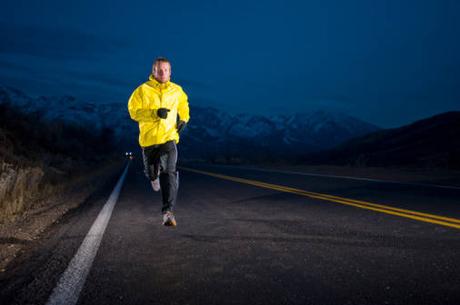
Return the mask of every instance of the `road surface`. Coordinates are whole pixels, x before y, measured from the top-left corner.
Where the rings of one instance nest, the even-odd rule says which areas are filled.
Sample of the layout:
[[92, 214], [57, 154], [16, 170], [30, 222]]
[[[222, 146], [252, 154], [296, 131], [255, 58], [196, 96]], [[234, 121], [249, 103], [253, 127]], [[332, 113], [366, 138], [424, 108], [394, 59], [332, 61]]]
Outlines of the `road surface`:
[[[82, 289], [66, 282], [76, 304], [278, 304], [460, 304], [460, 189], [422, 186], [331, 177], [309, 176], [229, 167], [197, 166], [180, 169], [180, 188], [176, 214], [177, 228], [161, 227], [160, 194], [152, 191], [143, 174], [140, 162], [135, 160], [129, 168], [112, 212], [106, 215], [108, 223], [102, 233], [88, 233], [98, 218], [121, 174], [91, 197], [86, 203], [48, 230], [40, 240], [28, 245], [26, 250], [0, 278], [0, 304], [51, 304], [51, 294], [66, 293], [56, 288], [84, 241], [97, 235], [101, 238], [92, 260], [80, 262], [69, 272]], [[82, 279], [78, 270], [87, 268], [87, 274]], [[55, 300], [65, 300], [60, 294]]]

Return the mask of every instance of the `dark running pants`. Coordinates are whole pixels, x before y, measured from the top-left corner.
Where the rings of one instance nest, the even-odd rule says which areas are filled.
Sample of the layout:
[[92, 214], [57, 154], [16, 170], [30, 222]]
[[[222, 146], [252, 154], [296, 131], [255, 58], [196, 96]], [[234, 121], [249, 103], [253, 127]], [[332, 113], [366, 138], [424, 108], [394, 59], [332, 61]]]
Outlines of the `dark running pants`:
[[142, 147], [142, 151], [144, 167], [144, 172], [147, 178], [152, 181], [156, 179], [159, 175], [162, 197], [162, 212], [172, 211], [175, 206], [176, 202], [179, 183], [178, 178], [178, 173], [176, 169], [177, 157], [178, 155], [176, 142], [173, 140], [162, 144], [145, 147]]

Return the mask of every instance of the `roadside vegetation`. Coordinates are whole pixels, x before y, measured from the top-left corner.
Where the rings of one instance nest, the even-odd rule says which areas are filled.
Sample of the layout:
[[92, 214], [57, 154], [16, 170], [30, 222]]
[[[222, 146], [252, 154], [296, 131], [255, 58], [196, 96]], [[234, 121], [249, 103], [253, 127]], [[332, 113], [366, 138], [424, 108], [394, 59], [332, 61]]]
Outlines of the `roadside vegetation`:
[[0, 222], [11, 221], [26, 211], [39, 205], [42, 199], [63, 192], [76, 183], [80, 182], [97, 170], [115, 164], [120, 164], [119, 160], [116, 155], [113, 135], [111, 129], [92, 130], [90, 126], [79, 126], [71, 125], [63, 121], [46, 121], [40, 113], [24, 113], [13, 105], [3, 102], [0, 106]]

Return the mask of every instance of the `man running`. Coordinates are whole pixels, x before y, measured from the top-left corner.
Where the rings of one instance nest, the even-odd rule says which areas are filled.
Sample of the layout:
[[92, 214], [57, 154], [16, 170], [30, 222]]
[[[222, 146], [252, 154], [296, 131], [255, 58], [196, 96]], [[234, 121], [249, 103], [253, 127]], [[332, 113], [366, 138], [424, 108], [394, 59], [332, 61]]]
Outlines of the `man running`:
[[135, 89], [128, 102], [128, 110], [131, 118], [139, 123], [139, 141], [142, 151], [145, 174], [151, 182], [153, 190], [158, 192], [161, 188], [162, 200], [163, 226], [176, 226], [176, 221], [173, 212], [176, 202], [179, 182], [179, 178], [176, 166], [178, 154], [176, 145], [179, 141], [179, 134], [183, 129], [190, 118], [189, 113], [188, 97], [180, 86], [170, 81], [171, 73], [171, 65], [168, 59], [160, 57], [153, 62], [152, 73], [148, 80]]

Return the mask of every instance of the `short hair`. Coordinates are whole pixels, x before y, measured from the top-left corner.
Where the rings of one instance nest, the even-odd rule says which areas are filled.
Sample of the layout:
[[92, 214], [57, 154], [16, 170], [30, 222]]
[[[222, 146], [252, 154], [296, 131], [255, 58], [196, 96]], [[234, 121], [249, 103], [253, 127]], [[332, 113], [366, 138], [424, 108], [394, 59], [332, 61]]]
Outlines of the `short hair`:
[[160, 62], [165, 62], [170, 64], [171, 65], [170, 61], [165, 57], [160, 57], [162, 56], [158, 57], [154, 60], [152, 67], [152, 72], [153, 70], [154, 69], [156, 64]]

